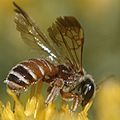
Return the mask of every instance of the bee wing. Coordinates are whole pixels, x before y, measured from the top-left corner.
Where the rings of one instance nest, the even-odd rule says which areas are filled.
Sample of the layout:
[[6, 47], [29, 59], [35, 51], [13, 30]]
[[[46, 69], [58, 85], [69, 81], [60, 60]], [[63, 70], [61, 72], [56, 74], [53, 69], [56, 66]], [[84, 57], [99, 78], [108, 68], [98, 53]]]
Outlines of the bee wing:
[[71, 16], [63, 16], [65, 17], [61, 17], [57, 18], [55, 23], [53, 23], [52, 27], [49, 27], [48, 30], [49, 35], [55, 45], [60, 49], [61, 53], [65, 60], [66, 60], [71, 64], [72, 68], [73, 68], [78, 71], [79, 70], [81, 69], [82, 72], [82, 59], [83, 45], [84, 41], [83, 30], [80, 24], [76, 19], [77, 18], [75, 18]]
[[25, 43], [26, 43], [31, 46], [35, 48], [37, 48], [41, 49], [42, 53], [43, 51], [45, 55], [46, 56], [52, 60], [56, 60], [57, 62], [57, 53], [58, 55], [57, 51], [55, 51], [53, 47], [52, 48], [46, 36], [41, 32], [39, 28], [31, 19], [26, 12], [22, 9], [14, 2], [13, 3], [15, 7], [14, 12], [15, 10], [16, 14], [14, 21], [15, 21], [17, 30], [21, 33], [21, 36]]

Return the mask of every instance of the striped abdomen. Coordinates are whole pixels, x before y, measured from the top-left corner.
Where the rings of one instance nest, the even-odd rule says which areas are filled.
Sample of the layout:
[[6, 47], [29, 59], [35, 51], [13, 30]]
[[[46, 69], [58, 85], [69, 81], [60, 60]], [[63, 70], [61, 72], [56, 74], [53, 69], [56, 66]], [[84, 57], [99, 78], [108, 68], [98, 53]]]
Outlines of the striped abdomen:
[[5, 82], [8, 86], [11, 89], [17, 91], [25, 89], [29, 86], [40, 80], [42, 80], [45, 76], [45, 75], [49, 76], [53, 76], [57, 73], [57, 69], [56, 66], [55, 66], [46, 60], [40, 59], [29, 59], [31, 60], [24, 61], [18, 64], [14, 67], [12, 69], [9, 73], [5, 81]]

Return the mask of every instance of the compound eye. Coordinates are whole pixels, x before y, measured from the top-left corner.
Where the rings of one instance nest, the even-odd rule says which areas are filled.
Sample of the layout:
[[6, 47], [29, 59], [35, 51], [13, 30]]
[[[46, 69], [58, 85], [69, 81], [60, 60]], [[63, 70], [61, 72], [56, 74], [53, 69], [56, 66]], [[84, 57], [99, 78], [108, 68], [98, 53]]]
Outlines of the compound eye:
[[93, 96], [94, 92], [94, 88], [95, 90], [93, 81], [89, 80], [91, 79], [87, 79], [81, 83], [81, 87], [80, 88], [81, 94], [84, 100], [83, 99], [82, 104], [83, 108], [90, 100]]

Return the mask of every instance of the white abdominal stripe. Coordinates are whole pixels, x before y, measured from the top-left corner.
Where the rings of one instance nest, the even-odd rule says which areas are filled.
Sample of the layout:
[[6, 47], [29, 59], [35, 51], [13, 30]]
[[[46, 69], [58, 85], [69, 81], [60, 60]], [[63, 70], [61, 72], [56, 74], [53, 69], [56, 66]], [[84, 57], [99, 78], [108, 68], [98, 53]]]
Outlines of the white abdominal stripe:
[[15, 90], [22, 88], [24, 88], [28, 86], [32, 83], [35, 82], [36, 78], [37, 79], [36, 75], [31, 71], [33, 70], [31, 70], [25, 66], [21, 64], [19, 64], [15, 66], [9, 73], [5, 81], [5, 82], [8, 86], [9, 87], [12, 89], [17, 89]]
[[42, 59], [42, 60], [46, 65], [49, 69], [51, 73], [52, 69], [50, 65], [46, 60]]
[[26, 88], [12, 81], [10, 81], [6, 79], [4, 82], [7, 84], [10, 89], [15, 90], [20, 90]]
[[[32, 62], [36, 65], [43, 76], [45, 75], [45, 72], [42, 66], [38, 65], [35, 61], [31, 60], [30, 61]], [[37, 59], [35, 60], [39, 60], [39, 61], [41, 60]]]
[[[49, 71], [52, 72], [52, 68], [50, 63], [48, 61], [41, 59], [29, 59], [31, 60], [24, 61], [18, 64], [14, 67], [12, 68], [7, 77], [5, 81], [4, 81], [8, 86], [10, 88], [16, 90], [20, 89], [24, 89], [29, 86], [35, 83], [40, 79], [39, 77], [43, 78], [43, 75], [44, 77], [46, 73], [45, 73], [46, 71], [45, 70], [47, 67]], [[37, 74], [39, 73], [40, 75]]]
[[42, 67], [38, 65], [39, 70], [44, 77], [45, 73]]
[[37, 77], [33, 71], [29, 68], [22, 64], [17, 64], [27, 70], [30, 75], [31, 75], [36, 81]]
[[11, 74], [17, 77], [19, 81], [25, 82], [24, 83], [29, 85], [29, 81], [28, 80], [24, 78], [25, 77], [20, 74], [20, 73], [12, 71], [11, 71], [10, 75]]

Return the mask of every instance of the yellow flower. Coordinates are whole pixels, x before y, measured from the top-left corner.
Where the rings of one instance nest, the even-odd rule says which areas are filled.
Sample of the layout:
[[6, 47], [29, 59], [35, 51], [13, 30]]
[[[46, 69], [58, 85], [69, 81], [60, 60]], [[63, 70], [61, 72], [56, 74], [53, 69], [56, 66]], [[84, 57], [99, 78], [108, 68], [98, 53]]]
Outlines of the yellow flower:
[[86, 106], [83, 111], [81, 111], [77, 116], [75, 113], [71, 113], [69, 110], [68, 105], [63, 105], [59, 111], [57, 110], [55, 104], [49, 104], [47, 107], [45, 106], [43, 97], [39, 95], [40, 96], [34, 96], [31, 98], [29, 98], [25, 106], [23, 106], [17, 98], [16, 96], [11, 90], [7, 89], [8, 94], [13, 97], [14, 101], [15, 101], [15, 105], [14, 112], [13, 112], [10, 101], [5, 105], [7, 106], [3, 105], [0, 101], [0, 120], [88, 120], [87, 113], [92, 103], [92, 101], [88, 104]]
[[102, 88], [98, 94], [97, 93], [96, 99], [97, 97], [96, 101], [97, 105], [96, 103], [97, 113], [97, 120], [119, 120], [120, 118], [120, 82], [117, 80], [113, 79], [109, 79], [109, 80], [106, 81], [108, 82], [105, 82]]

